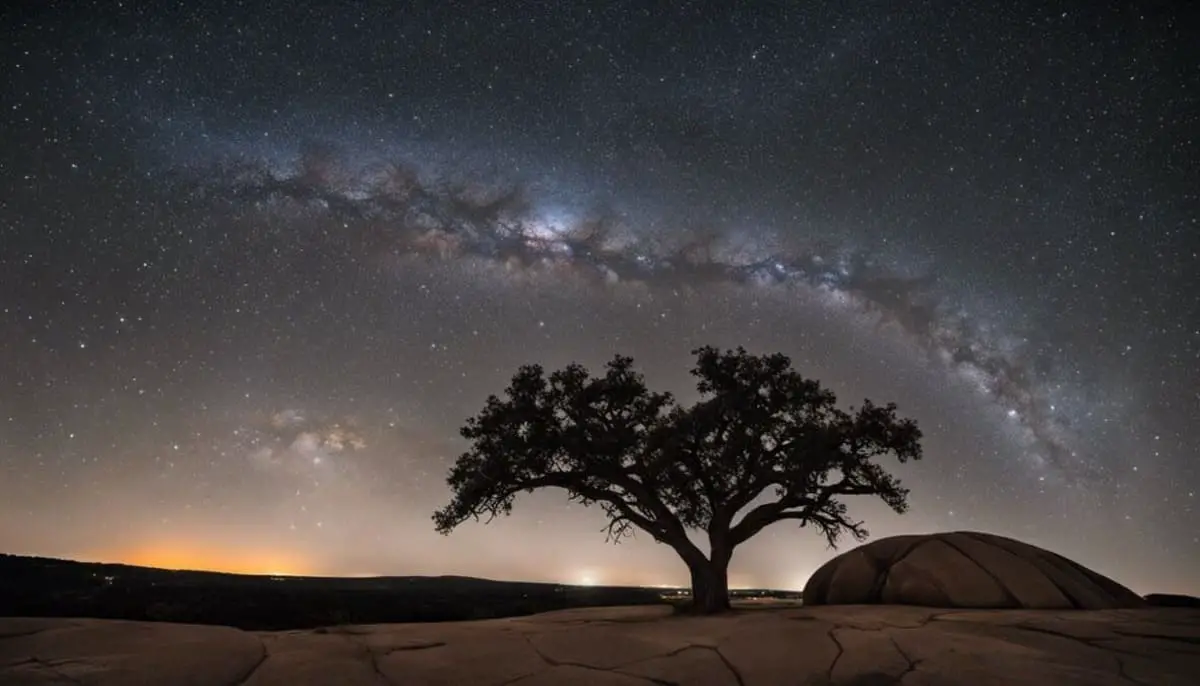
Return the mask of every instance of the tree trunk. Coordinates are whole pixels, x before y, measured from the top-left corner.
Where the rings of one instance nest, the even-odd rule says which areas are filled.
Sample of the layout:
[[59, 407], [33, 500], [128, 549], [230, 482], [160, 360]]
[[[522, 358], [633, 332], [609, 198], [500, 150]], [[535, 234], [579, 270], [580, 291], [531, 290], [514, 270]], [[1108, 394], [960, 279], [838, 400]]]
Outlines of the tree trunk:
[[712, 614], [730, 609], [728, 586], [728, 559], [715, 556], [713, 560], [704, 560], [703, 564], [697, 563], [690, 565], [692, 593], [692, 611], [697, 614]]

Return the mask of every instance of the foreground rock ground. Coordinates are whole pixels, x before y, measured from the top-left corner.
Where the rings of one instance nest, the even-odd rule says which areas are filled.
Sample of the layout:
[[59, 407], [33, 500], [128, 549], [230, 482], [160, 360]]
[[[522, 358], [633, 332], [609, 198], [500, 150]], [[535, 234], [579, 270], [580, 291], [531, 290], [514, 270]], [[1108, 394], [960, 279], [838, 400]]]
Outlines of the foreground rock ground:
[[943, 610], [903, 606], [747, 607], [720, 617], [675, 617], [666, 606], [569, 610], [520, 618], [439, 624], [400, 624], [257, 633], [221, 627], [83, 619], [0, 618], [0, 684], [137, 684], [207, 686], [252, 686], [321, 684], [531, 686], [559, 684], [629, 686], [652, 684], [759, 686], [789, 684], [904, 685], [963, 684], [1190, 685], [1200, 684], [1200, 610], [1185, 608], [1098, 610]]

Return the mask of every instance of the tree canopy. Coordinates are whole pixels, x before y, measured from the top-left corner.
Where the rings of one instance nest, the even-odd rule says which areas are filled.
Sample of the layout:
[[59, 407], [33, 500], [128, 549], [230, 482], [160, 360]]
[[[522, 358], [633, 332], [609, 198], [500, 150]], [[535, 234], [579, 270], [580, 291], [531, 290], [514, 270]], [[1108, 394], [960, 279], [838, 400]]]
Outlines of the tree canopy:
[[[771, 524], [788, 519], [817, 529], [833, 547], [845, 532], [862, 541], [868, 534], [862, 522], [850, 518], [843, 496], [876, 495], [898, 514], [906, 511], [908, 490], [877, 462], [888, 454], [902, 462], [921, 459], [920, 430], [912, 419], [898, 418], [895, 404], [877, 405], [868, 400], [849, 410], [839, 409], [835, 394], [792, 369], [790, 358], [781, 354], [754, 355], [741, 348], [725, 351], [705, 346], [693, 351], [699, 401], [682, 407], [670, 393], [650, 391], [629, 357], [618, 355], [607, 364], [604, 375], [594, 376], [577, 363], [547, 375], [541, 365], [520, 366], [503, 398], [493, 395], [460, 432], [471, 444], [448, 473], [453, 500], [433, 515], [437, 531], [447, 534], [468, 519], [510, 514], [517, 494], [555, 486], [583, 505], [598, 504], [608, 517], [607, 537], [615, 542], [639, 529], [674, 549], [689, 567], [696, 610], [710, 612], [728, 608], [727, 567], [735, 548]], [[708, 532], [709, 552], [707, 556], [687, 536], [688, 529]]]

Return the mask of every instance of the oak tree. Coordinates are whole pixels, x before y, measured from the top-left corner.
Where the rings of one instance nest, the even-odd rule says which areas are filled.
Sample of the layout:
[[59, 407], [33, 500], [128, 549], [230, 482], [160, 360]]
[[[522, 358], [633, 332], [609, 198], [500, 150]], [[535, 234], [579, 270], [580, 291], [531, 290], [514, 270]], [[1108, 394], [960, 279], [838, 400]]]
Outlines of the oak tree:
[[[889, 455], [901, 462], [921, 459], [920, 432], [914, 420], [897, 417], [895, 404], [879, 406], [866, 399], [858, 408], [838, 409], [835, 394], [793, 370], [788, 356], [703, 347], [693, 351], [699, 400], [688, 407], [678, 404], [672, 394], [650, 391], [628, 357], [617, 355], [599, 377], [575, 363], [547, 375], [540, 365], [521, 366], [502, 397], [490, 396], [482, 410], [460, 430], [470, 444], [449, 472], [452, 501], [433, 515], [437, 531], [447, 534], [468, 519], [510, 514], [517, 494], [544, 488], [564, 489], [572, 501], [599, 506], [608, 518], [607, 537], [615, 542], [639, 529], [678, 552], [690, 571], [694, 611], [711, 614], [728, 608], [728, 567], [736, 547], [774, 523], [787, 520], [818, 530], [833, 547], [846, 532], [861, 542], [868, 534], [862, 522], [850, 518], [844, 496], [876, 496], [898, 513], [906, 512], [908, 490], [878, 463]], [[689, 530], [707, 533], [707, 554], [688, 536]]]

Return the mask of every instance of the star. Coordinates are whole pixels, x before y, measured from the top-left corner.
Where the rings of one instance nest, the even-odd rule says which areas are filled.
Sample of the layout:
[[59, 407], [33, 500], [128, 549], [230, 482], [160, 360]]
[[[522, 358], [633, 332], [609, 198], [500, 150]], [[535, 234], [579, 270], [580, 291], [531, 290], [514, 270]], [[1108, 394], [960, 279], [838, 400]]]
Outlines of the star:
[[[645, 537], [606, 547], [598, 509], [566, 505], [560, 492], [520, 494], [511, 517], [440, 538], [428, 517], [447, 499], [446, 472], [468, 445], [458, 431], [523, 364], [600, 366], [615, 354], [631, 355], [651, 386], [694, 401], [689, 351], [703, 344], [788, 354], [797, 369], [835, 390], [844, 405], [893, 401], [923, 427], [927, 459], [897, 472], [911, 492], [911, 512], [895, 517], [852, 502], [875, 536], [970, 527], [1031, 540], [1143, 591], [1196, 593], [1194, 526], [1198, 336], [1194, 293], [1200, 292], [1190, 121], [1200, 90], [1188, 73], [1179, 9], [1129, 16], [1084, 3], [1065, 12], [1027, 1], [964, 13], [818, 2], [803, 12], [757, 7], [633, 6], [568, 2], [530, 18], [505, 8], [484, 19], [445, 7], [366, 2], [351, 12], [320, 1], [302, 15], [268, 0], [228, 8], [194, 7], [184, 23], [164, 9], [70, 8], [4, 17], [0, 126], [16, 144], [0, 148], [1, 348], [0, 519], [5, 550], [144, 562], [143, 551], [244, 571], [244, 549], [262, 550], [274, 573], [456, 574], [574, 583], [680, 583], [686, 574]], [[781, 525], [739, 550], [732, 573], [753, 586], [795, 586], [831, 554], [811, 532]]]

